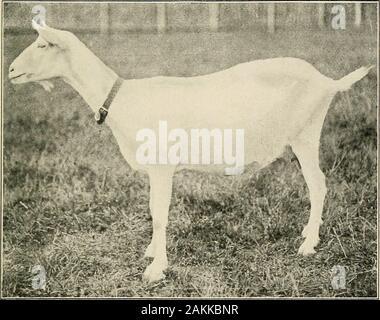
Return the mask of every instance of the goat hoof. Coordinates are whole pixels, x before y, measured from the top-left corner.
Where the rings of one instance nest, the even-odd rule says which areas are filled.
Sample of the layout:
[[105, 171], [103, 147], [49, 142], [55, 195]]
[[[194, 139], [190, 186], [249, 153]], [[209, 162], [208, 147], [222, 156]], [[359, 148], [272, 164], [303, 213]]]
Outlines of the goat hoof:
[[162, 280], [165, 278], [165, 274], [163, 272], [164, 268], [160, 267], [157, 266], [152, 263], [146, 269], [143, 275], [143, 280], [148, 281], [146, 282], [150, 283]]
[[154, 250], [155, 252], [154, 247], [154, 246], [151, 242], [146, 249], [144, 254], [144, 258], [154, 258], [155, 255]]
[[304, 246], [302, 244], [298, 251], [298, 254], [305, 256], [308, 256], [316, 253], [315, 249], [312, 247]]
[[298, 254], [305, 256], [311, 255], [316, 253], [315, 249], [313, 248], [318, 245], [319, 239], [319, 237], [315, 237], [313, 238], [307, 237], [300, 247], [298, 251]]

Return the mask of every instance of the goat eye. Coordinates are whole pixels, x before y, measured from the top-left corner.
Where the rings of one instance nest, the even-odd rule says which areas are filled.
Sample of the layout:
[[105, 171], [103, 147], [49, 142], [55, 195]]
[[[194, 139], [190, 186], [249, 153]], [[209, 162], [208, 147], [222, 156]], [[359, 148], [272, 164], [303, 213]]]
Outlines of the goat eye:
[[42, 44], [38, 45], [38, 48], [46, 48], [46, 45]]

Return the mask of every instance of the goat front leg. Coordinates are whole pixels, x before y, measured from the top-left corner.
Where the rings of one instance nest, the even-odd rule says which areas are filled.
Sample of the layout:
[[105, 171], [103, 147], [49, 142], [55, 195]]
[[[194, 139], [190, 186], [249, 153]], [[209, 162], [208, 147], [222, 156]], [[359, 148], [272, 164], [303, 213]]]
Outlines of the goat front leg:
[[310, 216], [307, 224], [303, 230], [302, 235], [305, 239], [299, 249], [298, 254], [307, 255], [315, 253], [315, 248], [319, 242], [319, 229], [322, 222], [322, 213], [326, 192], [325, 177], [319, 166], [319, 139], [317, 143], [307, 144], [311, 142], [307, 141], [292, 145], [293, 150], [297, 157], [300, 163], [305, 180], [309, 190], [309, 192], [311, 207]]
[[168, 221], [168, 214], [172, 191], [172, 184], [173, 170], [166, 168], [160, 168], [149, 172], [150, 186], [150, 204], [153, 223], [153, 232], [151, 244], [147, 247], [146, 256], [153, 256], [154, 258], [151, 264], [146, 269], [143, 276], [144, 279], [150, 282], [157, 281], [164, 278], [165, 276], [163, 272], [167, 267], [168, 263], [167, 261], [166, 244], [166, 229]]

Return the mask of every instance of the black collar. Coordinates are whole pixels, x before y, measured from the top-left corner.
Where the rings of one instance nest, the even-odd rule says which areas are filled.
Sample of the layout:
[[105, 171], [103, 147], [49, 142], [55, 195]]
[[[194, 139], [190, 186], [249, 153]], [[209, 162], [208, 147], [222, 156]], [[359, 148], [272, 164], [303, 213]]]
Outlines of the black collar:
[[105, 101], [98, 111], [95, 115], [95, 119], [98, 124], [102, 124], [105, 120], [108, 114], [108, 110], [112, 103], [120, 88], [123, 83], [123, 79], [119, 77], [118, 77], [114, 84], [113, 85]]

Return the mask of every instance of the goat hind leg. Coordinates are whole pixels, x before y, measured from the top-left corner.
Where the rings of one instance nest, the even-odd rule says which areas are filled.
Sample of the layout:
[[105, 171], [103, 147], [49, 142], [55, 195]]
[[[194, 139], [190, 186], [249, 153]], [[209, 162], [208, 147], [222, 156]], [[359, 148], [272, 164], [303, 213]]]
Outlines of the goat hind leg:
[[[148, 246], [145, 251], [144, 257], [149, 258], [154, 258], [155, 254], [155, 234], [153, 234], [152, 237], [150, 244]], [[153, 221], [153, 217], [154, 199], [154, 187], [152, 186], [153, 182], [153, 179], [149, 179], [150, 185], [150, 189], [149, 193], [150, 197], [149, 204], [150, 213], [152, 217], [152, 221]]]
[[305, 239], [298, 251], [299, 254], [306, 255], [315, 253], [315, 248], [319, 241], [319, 229], [322, 222], [322, 213], [326, 192], [325, 177], [319, 166], [319, 138], [317, 143], [309, 145], [310, 141], [300, 142], [291, 146], [300, 163], [305, 180], [309, 190], [310, 202], [311, 203], [310, 216], [307, 224], [303, 230], [302, 235]]

